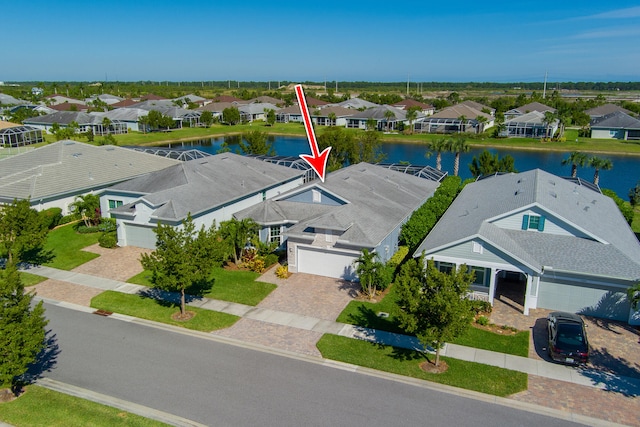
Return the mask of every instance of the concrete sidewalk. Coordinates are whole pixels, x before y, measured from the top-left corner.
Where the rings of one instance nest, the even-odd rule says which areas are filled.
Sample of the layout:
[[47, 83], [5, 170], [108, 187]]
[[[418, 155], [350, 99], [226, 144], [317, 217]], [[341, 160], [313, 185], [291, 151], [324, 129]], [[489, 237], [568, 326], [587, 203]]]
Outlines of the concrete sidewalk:
[[[452, 344], [446, 344], [440, 355], [457, 359], [490, 365], [538, 376], [606, 390], [626, 390], [629, 395], [640, 396], [640, 379], [611, 374], [590, 369], [571, 367], [540, 360], [484, 350]], [[424, 350], [416, 337], [382, 331], [286, 312], [223, 301], [197, 297], [188, 297], [188, 305], [201, 308], [230, 314], [263, 322], [316, 332], [333, 334], [406, 349]], [[81, 273], [61, 270], [43, 266], [34, 266], [23, 270], [43, 277], [99, 289], [135, 294], [148, 290], [146, 287]], [[179, 302], [179, 294], [154, 291], [154, 296], [168, 301]]]

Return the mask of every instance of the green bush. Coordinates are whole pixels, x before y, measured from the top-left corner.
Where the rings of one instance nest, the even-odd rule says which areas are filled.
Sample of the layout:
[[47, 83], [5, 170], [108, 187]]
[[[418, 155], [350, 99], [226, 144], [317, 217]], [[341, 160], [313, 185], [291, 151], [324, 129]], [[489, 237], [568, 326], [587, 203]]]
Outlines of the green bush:
[[393, 280], [395, 272], [395, 269], [388, 265], [384, 265], [378, 272], [378, 275], [376, 283], [376, 288], [382, 291], [388, 288]]
[[277, 254], [271, 253], [273, 254], [269, 254], [264, 257], [265, 268], [269, 268], [271, 266], [275, 264], [279, 261], [279, 258]]
[[470, 303], [471, 308], [473, 312], [477, 315], [481, 313], [490, 313], [492, 312], [492, 308], [491, 304], [487, 301], [476, 300], [472, 300]]
[[400, 246], [395, 254], [387, 261], [387, 265], [391, 267], [395, 270], [405, 259], [409, 253], [409, 247], [407, 246]]
[[80, 234], [88, 234], [97, 233], [101, 231], [99, 227], [100, 226], [87, 226], [83, 224], [79, 223], [75, 228], [76, 232]]
[[105, 232], [99, 237], [98, 242], [100, 247], [109, 248], [113, 248], [117, 247], [117, 234], [114, 232]]
[[489, 323], [489, 319], [485, 316], [481, 316], [476, 319], [476, 323], [480, 324], [478, 325], [487, 326]]
[[56, 227], [60, 222], [62, 218], [62, 209], [55, 207], [53, 207], [40, 212], [40, 215], [44, 224], [45, 224], [48, 229], [52, 229]]
[[100, 223], [98, 227], [99, 230], [103, 232], [109, 232], [116, 231], [116, 220], [112, 218], [102, 218]]

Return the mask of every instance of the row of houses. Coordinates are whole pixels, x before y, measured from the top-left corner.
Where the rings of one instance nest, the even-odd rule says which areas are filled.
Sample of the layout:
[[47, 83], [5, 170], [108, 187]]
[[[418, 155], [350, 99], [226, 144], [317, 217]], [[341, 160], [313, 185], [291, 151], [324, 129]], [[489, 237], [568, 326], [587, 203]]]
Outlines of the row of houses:
[[[0, 161], [0, 202], [9, 203], [15, 198], [29, 199], [36, 210], [58, 205], [66, 213], [77, 194], [99, 193], [102, 214], [116, 219], [119, 246], [155, 247], [154, 229], [160, 223], [180, 226], [189, 212], [198, 226], [227, 220], [250, 218], [259, 223], [261, 240], [279, 243], [286, 251], [289, 271], [355, 280], [354, 261], [364, 248], [377, 253], [384, 262], [397, 251], [399, 231], [414, 211], [433, 195], [445, 174], [430, 168], [359, 163], [328, 174], [324, 182], [312, 178], [299, 159], [245, 157], [230, 152], [183, 161], [114, 146], [95, 146], [72, 141], [61, 141]], [[503, 293], [517, 293], [522, 300], [525, 314], [536, 308], [564, 310], [640, 324], [626, 297], [626, 289], [640, 280], [640, 245], [612, 199], [600, 193], [598, 188], [576, 179], [562, 178], [537, 169], [528, 172], [490, 175], [467, 185], [413, 255], [433, 258], [440, 269], [447, 270], [463, 264], [475, 272], [474, 297], [489, 301]]]
[[[200, 117], [205, 110], [221, 120], [225, 109], [238, 108], [242, 122], [264, 121], [266, 112], [271, 110], [276, 113], [276, 121], [281, 123], [302, 122], [302, 112], [297, 104], [285, 108], [283, 100], [265, 96], [246, 101], [229, 96], [221, 96], [211, 101], [193, 94], [170, 100], [150, 95], [138, 101], [124, 99], [106, 94], [82, 102], [58, 95], [49, 96], [50, 106], [17, 105], [8, 110], [8, 114], [17, 108], [50, 109], [49, 113], [25, 120], [22, 125], [27, 127], [20, 131], [14, 129], [11, 144], [28, 144], [35, 139], [30, 135], [20, 138], [20, 133], [34, 131], [50, 132], [54, 125], [64, 127], [76, 122], [80, 132], [92, 131], [96, 135], [124, 133], [130, 131], [149, 131], [153, 129], [142, 119], [152, 111], [157, 111], [172, 119], [174, 128], [201, 126]], [[393, 105], [380, 105], [357, 98], [334, 104], [308, 97], [311, 118], [315, 126], [338, 126], [355, 129], [365, 129], [372, 127], [380, 131], [395, 132], [410, 129], [417, 133], [481, 133], [496, 125], [495, 109], [470, 100], [436, 111], [432, 106], [412, 100], [405, 100]], [[549, 119], [545, 113], [556, 113], [556, 109], [538, 102], [533, 102], [510, 110], [504, 113], [505, 120], [498, 134], [503, 137], [545, 138], [555, 135], [560, 125], [558, 118]], [[592, 138], [632, 140], [640, 139], [640, 121], [627, 110], [613, 104], [607, 104], [587, 111], [591, 118]], [[98, 101], [109, 106], [109, 110], [86, 112], [90, 105]], [[417, 112], [414, 117], [408, 116], [409, 108]], [[2, 138], [2, 142], [5, 147], [9, 138]]]

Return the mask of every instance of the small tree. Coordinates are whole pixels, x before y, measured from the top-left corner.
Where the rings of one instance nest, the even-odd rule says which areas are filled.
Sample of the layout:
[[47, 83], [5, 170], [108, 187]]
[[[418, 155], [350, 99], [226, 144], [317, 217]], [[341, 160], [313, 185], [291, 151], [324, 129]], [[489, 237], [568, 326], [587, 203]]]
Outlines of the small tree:
[[152, 283], [155, 288], [172, 292], [179, 292], [181, 296], [180, 301], [180, 314], [183, 318], [186, 314], [185, 291], [195, 284], [205, 281], [208, 277], [213, 267], [220, 259], [214, 255], [220, 251], [216, 248], [219, 244], [216, 238], [215, 223], [208, 229], [202, 228], [197, 232], [191, 216], [189, 214], [181, 227], [161, 224], [154, 230], [157, 237], [155, 250], [148, 254], [141, 254], [141, 263], [144, 268], [152, 272]]
[[370, 300], [375, 294], [377, 284], [381, 271], [384, 267], [383, 263], [379, 261], [379, 255], [375, 252], [371, 252], [366, 249], [362, 249], [361, 255], [353, 263], [356, 268], [356, 272], [360, 281], [361, 287], [363, 292]]
[[241, 118], [240, 112], [239, 112], [238, 108], [234, 107], [228, 107], [223, 110], [222, 114], [222, 118], [223, 122], [228, 124], [230, 125], [234, 125], [240, 122]]
[[415, 333], [425, 347], [432, 346], [436, 349], [435, 365], [439, 366], [440, 349], [445, 342], [456, 338], [471, 324], [472, 314], [470, 302], [465, 296], [474, 277], [473, 273], [468, 272], [466, 265], [461, 265], [457, 270], [453, 270], [449, 273], [442, 272], [437, 269], [433, 260], [429, 260], [425, 267], [423, 258], [409, 260], [402, 268], [396, 281], [399, 296], [398, 305], [401, 311], [399, 317], [400, 324], [408, 333]]
[[469, 164], [469, 169], [472, 175], [476, 177], [492, 174], [499, 172], [517, 172], [514, 165], [514, 161], [513, 157], [507, 154], [502, 158], [500, 158], [498, 153], [492, 154], [487, 150], [485, 148], [478, 158], [474, 156], [470, 165]]
[[81, 215], [82, 219], [87, 227], [98, 224], [100, 220], [100, 200], [98, 195], [88, 193], [88, 194], [77, 196], [74, 201], [70, 206], [73, 212], [75, 212]]
[[222, 239], [226, 245], [229, 254], [234, 256], [234, 263], [238, 264], [238, 261], [241, 257], [241, 253], [247, 242], [251, 240], [257, 233], [259, 227], [257, 223], [251, 219], [247, 218], [240, 220], [233, 218], [228, 221], [221, 222], [219, 232]]
[[16, 391], [16, 379], [27, 371], [29, 365], [35, 361], [38, 354], [45, 346], [45, 327], [48, 322], [44, 317], [44, 310], [42, 301], [32, 307], [33, 294], [24, 292], [24, 286], [14, 263], [9, 263], [6, 269], [0, 273], [0, 387], [4, 388], [10, 386]]
[[574, 151], [569, 154], [568, 157], [562, 160], [561, 163], [563, 166], [567, 165], [571, 165], [571, 177], [576, 178], [577, 174], [577, 167], [584, 167], [588, 162], [588, 156], [584, 153]]
[[275, 124], [276, 120], [276, 114], [274, 109], [265, 109], [265, 115], [266, 123], [268, 126], [272, 126]]
[[265, 132], [256, 129], [251, 131], [243, 133], [239, 145], [240, 149], [244, 154], [259, 155], [266, 155], [271, 156], [275, 155], [275, 150], [273, 146], [273, 142], [270, 140], [270, 136]]
[[634, 207], [640, 204], [640, 181], [638, 181], [634, 187], [630, 189], [628, 194], [629, 200], [632, 206]]
[[214, 120], [213, 115], [211, 111], [203, 111], [200, 117], [200, 122], [206, 126], [209, 127], [213, 124]]
[[35, 209], [31, 208], [29, 200], [20, 200], [14, 199], [12, 204], [3, 206], [0, 210], [0, 257], [6, 256], [9, 264], [16, 263], [28, 260], [30, 254], [35, 255], [40, 252], [46, 240], [48, 230], [44, 218]]

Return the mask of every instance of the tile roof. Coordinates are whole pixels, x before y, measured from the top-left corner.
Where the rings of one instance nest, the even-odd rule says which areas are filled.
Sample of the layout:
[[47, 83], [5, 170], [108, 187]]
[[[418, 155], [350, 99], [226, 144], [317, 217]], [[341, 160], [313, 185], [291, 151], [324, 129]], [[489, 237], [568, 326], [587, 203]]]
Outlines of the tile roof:
[[[162, 219], [177, 221], [184, 219], [188, 213], [195, 215], [267, 189], [286, 181], [300, 177], [306, 172], [276, 165], [260, 160], [231, 153], [225, 153], [180, 163], [172, 167], [162, 170], [113, 186], [112, 190], [123, 191], [139, 195], [155, 209], [153, 216]], [[125, 205], [114, 212], [128, 212], [130, 205]]]
[[543, 114], [548, 111], [555, 112], [556, 110], [554, 108], [538, 102], [532, 102], [515, 108], [505, 112], [505, 115], [524, 114], [535, 111], [543, 113]]
[[[296, 224], [287, 231], [288, 236], [311, 237], [316, 234], [305, 231], [309, 227], [329, 228], [343, 232], [338, 242], [365, 247], [375, 247], [416, 209], [433, 194], [439, 183], [366, 163], [360, 163], [328, 174], [324, 183], [312, 182], [272, 200], [267, 200], [260, 205], [241, 211], [235, 215], [239, 218], [251, 218], [263, 224], [288, 222]], [[312, 188], [323, 190], [347, 202], [339, 206], [294, 202], [286, 200], [291, 195], [307, 191]]]
[[[456, 244], [477, 237], [522, 261], [526, 265], [537, 271], [549, 266], [585, 274], [606, 274], [616, 277], [622, 275], [631, 280], [640, 279], [640, 244], [612, 199], [598, 192], [541, 170], [536, 169], [521, 173], [492, 176], [467, 185], [419, 247], [416, 254], [426, 251], [427, 255]], [[547, 220], [565, 224], [583, 237], [563, 236], [529, 231], [500, 229], [493, 222], [500, 218], [532, 208], [544, 210]]]
[[351, 118], [358, 119], [366, 119], [387, 120], [385, 115], [389, 110], [394, 114], [394, 118], [391, 120], [398, 120], [402, 121], [406, 120], [406, 111], [392, 106], [386, 105], [383, 105], [370, 108], [363, 111], [358, 111], [354, 112]]
[[66, 140], [39, 147], [31, 151], [0, 160], [0, 198], [7, 200], [31, 198], [33, 200], [69, 193], [81, 193], [113, 184], [176, 164], [180, 161], [139, 152], [116, 146], [97, 146]]

